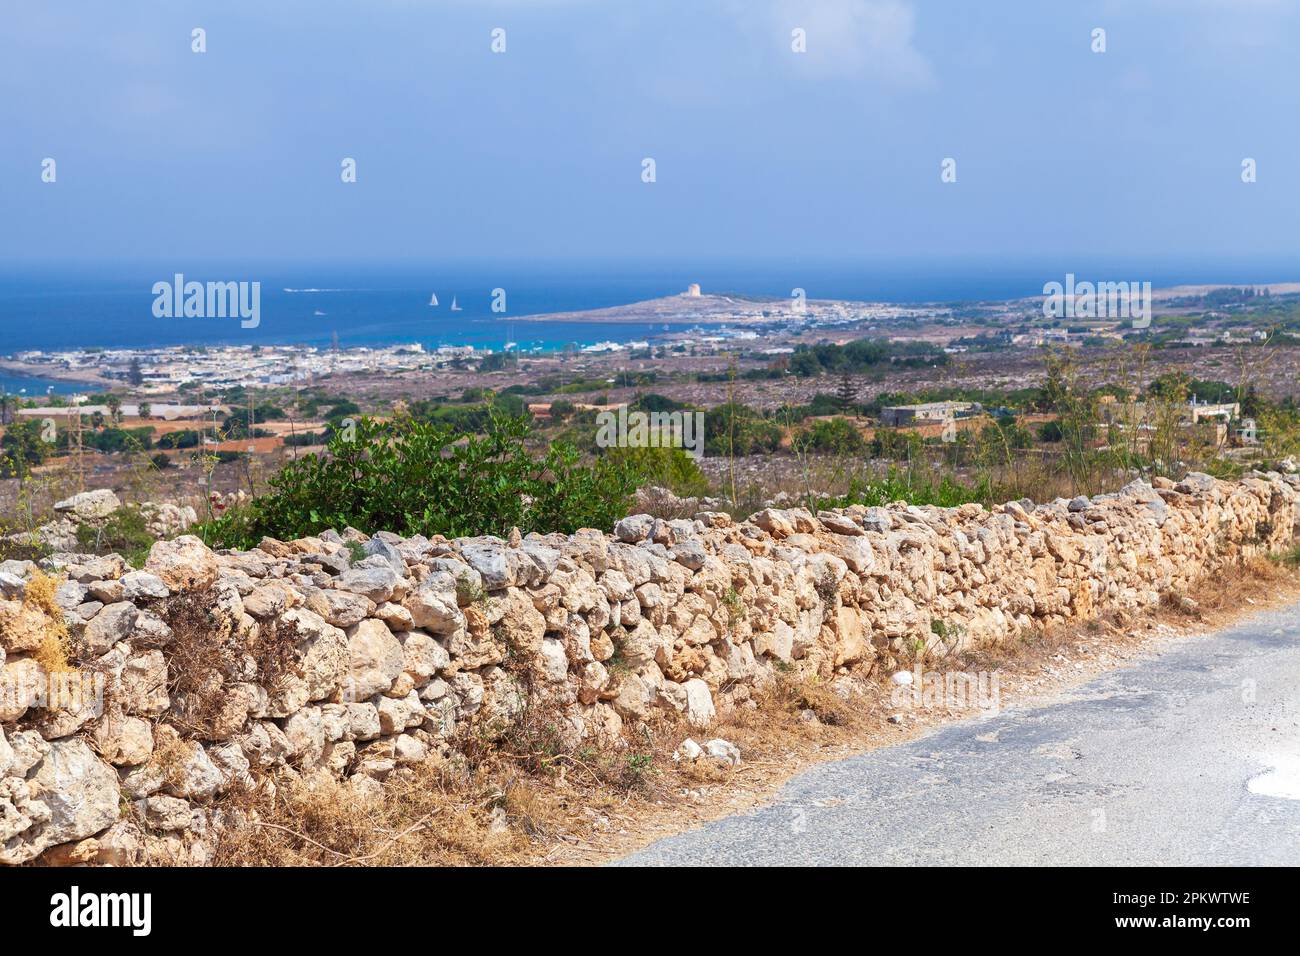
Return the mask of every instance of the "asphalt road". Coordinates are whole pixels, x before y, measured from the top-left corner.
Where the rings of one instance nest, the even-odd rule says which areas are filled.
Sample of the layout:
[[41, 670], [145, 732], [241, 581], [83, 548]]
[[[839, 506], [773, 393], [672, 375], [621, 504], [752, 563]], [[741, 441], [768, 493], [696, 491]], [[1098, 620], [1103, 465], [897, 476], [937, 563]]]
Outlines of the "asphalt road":
[[620, 861], [619, 865], [1300, 865], [1300, 605], [1256, 615], [1225, 631], [1172, 644], [1151, 658], [1093, 680], [1056, 702], [949, 725], [914, 741], [813, 768], [790, 780], [771, 806], [726, 818], [652, 845]]

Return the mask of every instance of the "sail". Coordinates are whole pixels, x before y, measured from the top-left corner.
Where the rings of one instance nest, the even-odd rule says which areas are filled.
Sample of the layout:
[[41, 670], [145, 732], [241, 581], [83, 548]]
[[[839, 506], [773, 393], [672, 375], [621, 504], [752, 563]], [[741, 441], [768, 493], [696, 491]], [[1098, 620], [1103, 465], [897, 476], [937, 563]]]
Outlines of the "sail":
[[436, 293], [431, 295], [429, 306], [437, 306], [439, 305]]

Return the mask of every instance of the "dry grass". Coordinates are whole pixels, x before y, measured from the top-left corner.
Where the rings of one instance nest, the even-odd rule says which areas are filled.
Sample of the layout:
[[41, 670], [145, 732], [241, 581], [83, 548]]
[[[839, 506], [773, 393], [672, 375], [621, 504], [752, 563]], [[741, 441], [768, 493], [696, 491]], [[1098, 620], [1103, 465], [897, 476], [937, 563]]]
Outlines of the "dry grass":
[[250, 656], [256, 667], [255, 681], [274, 695], [290, 675], [299, 673], [300, 665], [296, 628], [276, 620], [263, 621], [253, 633], [243, 633], [231, 617], [217, 613], [218, 597], [213, 591], [183, 592], [160, 602], [160, 614], [172, 630], [172, 639], [162, 648], [171, 682], [168, 691], [175, 705], [168, 718], [183, 732], [208, 737], [221, 721], [229, 718], [226, 684], [248, 679], [244, 669]]
[[37, 572], [32, 575], [27, 583], [23, 602], [29, 621], [35, 622], [42, 632], [39, 646], [33, 653], [33, 657], [47, 673], [67, 673], [75, 670], [71, 663], [71, 640], [62, 609], [58, 606], [55, 596], [64, 579]]
[[[344, 782], [314, 778], [310, 784], [299, 780], [277, 788], [273, 795], [266, 789], [234, 796], [248, 823], [224, 832], [214, 857], [217, 865], [237, 866], [366, 865], [493, 865], [515, 861], [526, 838], [520, 825], [526, 820], [536, 830], [543, 811], [531, 809], [529, 797], [502, 789], [498, 781], [475, 774], [460, 774], [445, 763], [433, 760], [389, 777], [379, 797], [364, 798]], [[515, 808], [517, 826], [509, 826], [510, 805]]]
[[[376, 798], [363, 799], [345, 783], [315, 778], [270, 788], [260, 785], [222, 799], [225, 810], [250, 822], [224, 834], [216, 859], [222, 865], [487, 865], [545, 863], [564, 851], [600, 853], [624, 838], [647, 816], [674, 815], [706, 794], [729, 787], [764, 764], [781, 764], [790, 752], [831, 738], [844, 744], [866, 729], [871, 709], [819, 682], [802, 682], [792, 673], [784, 673], [757, 694], [754, 707], [740, 707], [705, 733], [660, 715], [618, 741], [604, 745], [566, 740], [559, 709], [541, 702], [520, 711], [506, 727], [460, 739], [450, 760], [432, 756], [425, 764], [393, 771]], [[746, 757], [738, 769], [705, 759], [678, 765], [671, 755], [687, 735], [702, 741], [718, 735], [739, 745]], [[818, 715], [815, 723], [799, 716], [807, 710]]]

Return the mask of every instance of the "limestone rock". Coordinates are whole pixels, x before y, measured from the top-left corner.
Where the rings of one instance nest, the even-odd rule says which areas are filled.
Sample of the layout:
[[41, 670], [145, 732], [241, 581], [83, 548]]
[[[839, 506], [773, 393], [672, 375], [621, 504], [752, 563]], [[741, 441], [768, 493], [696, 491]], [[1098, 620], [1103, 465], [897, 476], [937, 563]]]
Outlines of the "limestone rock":
[[686, 717], [689, 723], [697, 727], [706, 727], [712, 723], [716, 717], [716, 711], [708, 684], [698, 678], [693, 678], [684, 682], [684, 687], [687, 695], [686, 708]]
[[129, 766], [142, 764], [148, 760], [153, 751], [153, 738], [151, 724], [142, 718], [125, 715], [115, 710], [104, 715], [97, 723], [93, 733], [93, 739], [100, 754], [104, 759], [117, 766]]
[[706, 742], [704, 746], [705, 755], [710, 759], [730, 767], [738, 766], [741, 762], [741, 754], [739, 748], [730, 742], [720, 738], [715, 738]]
[[185, 830], [190, 826], [192, 810], [189, 803], [181, 798], [163, 796], [152, 796], [145, 799], [145, 817], [152, 828], [165, 831]]
[[135, 605], [129, 601], [123, 601], [103, 607], [85, 627], [80, 639], [86, 654], [94, 656], [102, 655], [117, 642], [131, 637], [139, 612]]
[[170, 590], [160, 577], [146, 571], [133, 571], [124, 574], [120, 580], [123, 599], [129, 601], [139, 601], [153, 599], [162, 599], [170, 596]]
[[155, 716], [163, 713], [170, 707], [168, 666], [161, 651], [155, 650], [128, 658], [119, 676], [116, 696], [125, 713], [142, 716]]
[[546, 630], [546, 621], [526, 592], [517, 588], [509, 588], [500, 598], [494, 598], [493, 604], [501, 615], [498, 624], [501, 633], [508, 645], [525, 657], [531, 657], [541, 649], [543, 636]]
[[343, 681], [343, 700], [348, 701], [360, 701], [388, 690], [403, 671], [405, 659], [402, 646], [383, 622], [373, 619], [368, 619], [348, 629], [349, 669]]
[[167, 793], [189, 800], [206, 800], [216, 795], [225, 784], [224, 776], [208, 755], [204, 747], [196, 741], [181, 741], [169, 748], [163, 755], [165, 783], [164, 787]]
[[201, 591], [215, 583], [220, 572], [216, 556], [200, 539], [191, 535], [184, 535], [173, 540], [154, 542], [143, 570], [157, 576], [172, 592], [186, 589]]
[[55, 503], [54, 510], [59, 513], [69, 514], [82, 521], [92, 521], [106, 518], [121, 507], [121, 502], [114, 492], [108, 489], [98, 489], [78, 494]]
[[418, 685], [422, 685], [440, 671], [447, 669], [451, 663], [449, 654], [432, 636], [421, 631], [408, 631], [395, 634], [395, 638], [402, 647], [404, 672], [412, 676]]
[[672, 759], [676, 762], [693, 762], [698, 759], [703, 755], [704, 751], [698, 743], [690, 738], [686, 738], [672, 754]]
[[[22, 863], [33, 858], [49, 847], [89, 837], [110, 826], [118, 819], [120, 799], [117, 774], [108, 766], [99, 760], [85, 741], [78, 737], [51, 742], [47, 752], [35, 769], [32, 779], [39, 795], [34, 802], [43, 806], [32, 818], [32, 824], [5, 842], [0, 850], [0, 863]], [[4, 797], [0, 795], [0, 818], [4, 817]]]
[[396, 599], [400, 600], [406, 593], [408, 588], [406, 580], [383, 558], [366, 559], [372, 563], [360, 563], [334, 580], [336, 588], [363, 596], [376, 604]]
[[626, 517], [617, 522], [614, 529], [614, 535], [618, 540], [629, 543], [635, 543], [649, 538], [655, 519], [650, 514], [640, 514]]
[[458, 604], [455, 582], [450, 575], [432, 577], [405, 598], [403, 605], [410, 614], [414, 627], [430, 631], [435, 634], [446, 635], [464, 627], [465, 617]]

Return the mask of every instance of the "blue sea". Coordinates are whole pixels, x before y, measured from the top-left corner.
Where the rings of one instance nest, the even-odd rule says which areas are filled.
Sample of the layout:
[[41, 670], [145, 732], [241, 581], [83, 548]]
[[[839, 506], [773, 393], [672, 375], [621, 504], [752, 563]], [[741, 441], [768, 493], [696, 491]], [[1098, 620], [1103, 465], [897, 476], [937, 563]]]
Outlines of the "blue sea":
[[[1077, 262], [833, 263], [790, 259], [779, 263], [583, 264], [550, 265], [542, 263], [363, 266], [330, 264], [253, 264], [175, 263], [79, 266], [0, 266], [0, 356], [27, 349], [110, 348], [243, 343], [329, 345], [335, 336], [342, 347], [420, 342], [428, 348], [443, 344], [498, 348], [511, 340], [523, 348], [559, 349], [572, 344], [646, 339], [673, 329], [658, 325], [563, 322], [511, 322], [515, 317], [607, 307], [678, 293], [698, 281], [705, 292], [786, 298], [798, 286], [810, 297], [906, 303], [994, 300], [1041, 294], [1043, 283], [1074, 271], [1080, 278], [1149, 280], [1158, 286], [1198, 282], [1262, 283], [1297, 278], [1294, 263], [1250, 261], [1230, 263]], [[171, 280], [177, 271], [194, 281], [260, 281], [262, 319], [257, 329], [242, 329], [237, 319], [154, 318], [152, 284]], [[496, 315], [491, 308], [494, 288], [506, 289], [508, 312]], [[454, 298], [462, 311], [450, 310]], [[428, 305], [435, 293], [440, 305]]]
[[0, 394], [16, 394], [26, 398], [34, 398], [51, 393], [64, 395], [87, 391], [87, 386], [73, 382], [17, 376], [0, 370]]

